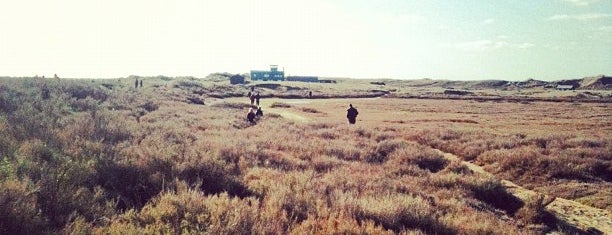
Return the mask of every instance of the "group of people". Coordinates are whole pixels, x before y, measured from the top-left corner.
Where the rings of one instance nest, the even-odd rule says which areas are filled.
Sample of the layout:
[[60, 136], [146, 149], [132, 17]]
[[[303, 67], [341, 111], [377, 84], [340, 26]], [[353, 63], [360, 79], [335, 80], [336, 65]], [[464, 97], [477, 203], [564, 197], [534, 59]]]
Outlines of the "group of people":
[[254, 124], [256, 123], [256, 119], [263, 117], [263, 112], [261, 108], [262, 107], [258, 107], [256, 111], [255, 112], [253, 108], [249, 108], [249, 112], [247, 114], [247, 119], [250, 123]]
[[248, 93], [248, 96], [250, 100], [252, 106], [253, 104], [254, 106], [254, 102], [256, 106], [259, 106], [260, 102], [260, 99], [261, 97], [259, 92], [255, 94], [252, 91]]
[[[251, 87], [251, 90], [247, 95], [249, 98], [251, 106], [247, 114], [247, 121], [248, 121], [252, 124], [256, 124], [256, 119], [263, 117], [263, 112], [260, 105], [260, 99], [261, 97], [259, 92], [258, 91], [255, 95], [254, 88], [255, 87]], [[254, 107], [258, 107], [255, 110]]]
[[140, 82], [137, 78], [135, 81], [135, 88], [138, 88], [140, 86], [142, 89], [143, 85], [143, 81], [141, 78]]
[[[254, 91], [253, 86], [247, 96], [249, 97], [251, 105], [247, 114], [247, 119], [250, 123], [255, 124], [257, 119], [261, 117], [263, 117], [263, 112], [260, 105], [260, 99], [261, 97], [259, 92], [255, 94]], [[349, 108], [347, 110], [347, 117], [348, 121], [351, 125], [356, 123], [356, 119], [359, 113], [357, 109], [352, 106], [354, 105], [350, 104], [349, 103]], [[254, 107], [258, 107], [255, 110]], [[308, 94], [311, 96], [312, 93]]]

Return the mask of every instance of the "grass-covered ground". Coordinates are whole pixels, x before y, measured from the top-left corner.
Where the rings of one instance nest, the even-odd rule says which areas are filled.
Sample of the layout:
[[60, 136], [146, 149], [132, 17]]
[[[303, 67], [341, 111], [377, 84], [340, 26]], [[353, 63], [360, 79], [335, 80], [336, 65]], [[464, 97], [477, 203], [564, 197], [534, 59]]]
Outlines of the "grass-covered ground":
[[[233, 86], [222, 80], [153, 78], [144, 80], [143, 88], [134, 88], [134, 79], [94, 80], [0, 79], [0, 212], [0, 234], [46, 234], [50, 233], [103, 234], [202, 234], [386, 234], [539, 234], [558, 228], [537, 197], [528, 202], [518, 200], [502, 186], [500, 179], [508, 179], [534, 190], [612, 211], [611, 106], [607, 103], [459, 100], [428, 99], [358, 98], [372, 93], [369, 83], [345, 80], [337, 84], [311, 84], [291, 83], [257, 86], [256, 91], [263, 95], [264, 116], [255, 126], [245, 122], [248, 86]], [[459, 161], [450, 161], [432, 148], [440, 149], [483, 166], [495, 176], [477, 175]], [[356, 126], [348, 126], [345, 116], [348, 103], [353, 103], [360, 111]], [[313, 91], [315, 97], [355, 97], [340, 99], [294, 99]]]

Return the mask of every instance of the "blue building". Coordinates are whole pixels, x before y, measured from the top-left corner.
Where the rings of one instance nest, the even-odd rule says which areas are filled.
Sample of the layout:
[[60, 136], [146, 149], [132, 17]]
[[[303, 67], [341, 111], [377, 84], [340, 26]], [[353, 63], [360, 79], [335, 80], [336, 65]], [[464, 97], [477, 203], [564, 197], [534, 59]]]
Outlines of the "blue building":
[[251, 70], [251, 80], [255, 81], [259, 80], [260, 81], [266, 81], [270, 80], [275, 81], [284, 81], [285, 79], [284, 75], [284, 71], [278, 71], [278, 66], [276, 65], [270, 65], [270, 71], [265, 71]]

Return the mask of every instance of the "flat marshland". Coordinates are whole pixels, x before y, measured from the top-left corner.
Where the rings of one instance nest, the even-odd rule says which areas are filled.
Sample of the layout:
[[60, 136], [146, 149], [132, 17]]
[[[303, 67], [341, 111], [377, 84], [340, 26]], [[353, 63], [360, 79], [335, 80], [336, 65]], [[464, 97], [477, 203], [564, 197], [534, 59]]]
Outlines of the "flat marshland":
[[[226, 81], [209, 81], [194, 79], [144, 79], [144, 87], [134, 88], [133, 79], [105, 80], [24, 79], [0, 79], [0, 212], [0, 234], [329, 234], [541, 234], [553, 231], [571, 233], [590, 229], [563, 223], [546, 208], [546, 198], [563, 198], [610, 213], [612, 209], [612, 107], [609, 102], [545, 102], [541, 100], [467, 99], [417, 99], [388, 96], [360, 98], [370, 85], [360, 83], [351, 89], [347, 79], [340, 84], [273, 86], [254, 83], [256, 92], [261, 92], [264, 115], [254, 126], [245, 120], [250, 101], [245, 96], [251, 86], [231, 85]], [[531, 198], [517, 198], [502, 183], [503, 179], [539, 193]], [[356, 125], [347, 125], [346, 110], [351, 102], [359, 111]], [[470, 169], [465, 162], [477, 164], [492, 174], [481, 174]], [[309, 90], [315, 90], [313, 99], [301, 98]], [[441, 152], [455, 154], [459, 159], [448, 159]], [[608, 232], [605, 226], [589, 228]]]

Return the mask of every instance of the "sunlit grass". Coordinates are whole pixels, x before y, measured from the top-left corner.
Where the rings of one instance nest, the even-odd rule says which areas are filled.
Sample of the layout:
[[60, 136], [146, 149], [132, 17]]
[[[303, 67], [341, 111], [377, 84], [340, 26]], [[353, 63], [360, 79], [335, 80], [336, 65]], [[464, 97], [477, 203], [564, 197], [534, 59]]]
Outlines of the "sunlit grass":
[[[304, 116], [307, 121], [296, 121], [263, 109], [266, 114], [253, 125], [246, 121], [248, 87], [212, 84], [195, 79], [180, 79], [145, 80], [145, 87], [136, 89], [126, 80], [114, 81], [16, 79], [0, 81], [0, 192], [0, 230], [0, 234], [27, 233], [141, 234], [174, 233], [201, 234], [365, 234], [522, 234], [546, 230], [527, 229], [546, 222], [539, 197], [523, 203], [507, 203], [514, 199], [501, 185], [499, 179], [480, 176], [457, 161], [449, 161], [432, 148], [436, 148], [482, 165], [496, 176], [559, 196], [573, 195], [588, 204], [610, 209], [610, 121], [601, 118], [611, 111], [607, 105], [554, 103], [498, 103], [457, 100], [363, 99], [288, 100], [266, 97], [261, 104]], [[346, 106], [351, 103], [361, 111], [356, 126], [346, 124]], [[560, 187], [558, 182], [570, 182], [600, 189], [587, 195], [576, 193], [576, 187]], [[333, 92], [332, 86], [317, 84], [309, 88]], [[199, 97], [205, 105], [190, 104], [186, 97]], [[271, 95], [273, 91], [260, 88], [263, 94]], [[550, 126], [559, 127], [555, 133], [550, 133]]]

